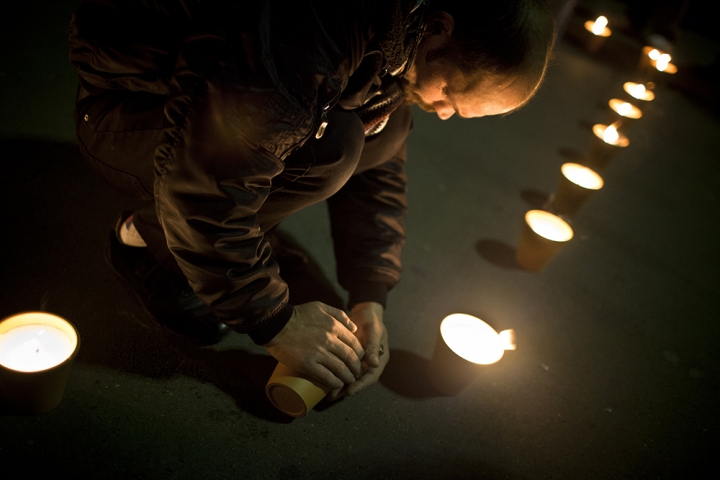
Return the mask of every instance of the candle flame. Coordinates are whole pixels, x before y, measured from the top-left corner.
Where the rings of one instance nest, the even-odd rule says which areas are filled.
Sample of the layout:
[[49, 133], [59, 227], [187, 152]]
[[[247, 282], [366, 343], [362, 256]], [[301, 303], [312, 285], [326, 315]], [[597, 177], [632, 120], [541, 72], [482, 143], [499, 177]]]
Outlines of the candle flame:
[[559, 217], [543, 210], [532, 210], [526, 213], [525, 220], [532, 230], [537, 234], [549, 240], [560, 242], [569, 241], [573, 236], [573, 231], [569, 224]]
[[630, 103], [624, 102], [622, 104], [618, 105], [617, 109], [617, 113], [623, 116], [626, 116], [633, 111], [633, 107]]
[[473, 363], [486, 365], [494, 363], [501, 359], [505, 350], [515, 350], [515, 335], [513, 330], [505, 330], [499, 334], [489, 325], [477, 317], [465, 314], [452, 314], [445, 318], [441, 324], [440, 330], [442, 338], [451, 350], [464, 359]]
[[632, 91], [630, 92], [634, 97], [638, 98], [644, 96], [646, 89], [645, 85], [641, 84], [637, 84], [628, 88]]
[[656, 49], [652, 49], [652, 50], [648, 52], [648, 57], [653, 60], [657, 60], [660, 57], [661, 53]]
[[666, 70], [667, 69], [671, 59], [671, 56], [667, 54], [661, 54], [656, 60], [656, 66], [657, 70], [661, 71], [661, 72]]
[[575, 163], [567, 163], [562, 165], [561, 170], [562, 174], [571, 182], [581, 187], [591, 190], [598, 190], [603, 187], [604, 182], [601, 176], [589, 168]]
[[594, 23], [592, 27], [592, 33], [596, 35], [600, 35], [604, 32], [605, 28], [608, 24], [608, 19], [604, 16], [599, 16]]
[[616, 144], [619, 138], [619, 134], [615, 125], [615, 123], [611, 124], [613, 125], [608, 126], [605, 130], [603, 134], [603, 140], [609, 144]]
[[516, 350], [516, 337], [514, 329], [509, 329], [500, 332], [498, 334], [503, 350]]

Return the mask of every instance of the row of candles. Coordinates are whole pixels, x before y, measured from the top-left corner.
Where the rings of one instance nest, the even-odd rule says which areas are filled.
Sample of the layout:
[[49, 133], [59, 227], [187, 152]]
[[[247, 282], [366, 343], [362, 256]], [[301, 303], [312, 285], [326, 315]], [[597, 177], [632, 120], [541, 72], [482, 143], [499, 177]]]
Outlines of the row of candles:
[[[652, 89], [663, 78], [657, 76], [677, 73], [677, 67], [671, 63], [671, 55], [651, 46], [647, 46], [642, 49], [637, 73], [643, 83], [629, 82], [624, 83], [621, 98], [612, 98], [608, 103], [608, 124], [595, 124], [592, 129], [593, 134], [583, 164], [569, 163], [562, 165], [560, 179], [555, 192], [542, 210], [532, 210], [527, 213], [516, 256], [519, 265], [529, 270], [540, 271], [565, 244], [573, 238], [573, 231], [566, 218], [575, 215], [589, 198], [605, 185], [600, 173], [619, 151], [629, 146], [630, 140], [619, 128], [626, 129], [641, 118], [643, 114], [639, 104], [654, 101], [655, 95]], [[601, 16], [595, 21], [587, 21], [584, 28], [589, 32], [587, 45], [590, 51], [597, 49], [598, 39], [603, 40], [611, 35], [606, 16]]]
[[[623, 86], [624, 98], [613, 98], [608, 102], [609, 114], [608, 125], [596, 123], [584, 164], [572, 163], [562, 165], [559, 183], [544, 208], [526, 212], [516, 256], [518, 264], [527, 270], [540, 271], [574, 235], [567, 218], [575, 215], [592, 195], [603, 187], [604, 182], [599, 173], [618, 152], [630, 144], [629, 138], [618, 129], [625, 129], [644, 115], [636, 102], [651, 102], [655, 97], [650, 80], [654, 72], [674, 73], [678, 70], [670, 61], [670, 55], [652, 47], [645, 47], [642, 52], [639, 69], [645, 83], [626, 82]], [[0, 397], [10, 409], [18, 413], [43, 413], [56, 407], [61, 400], [71, 365], [80, 345], [80, 335], [70, 322], [52, 314], [40, 312], [29, 312], [12, 316], [0, 322]], [[457, 395], [477, 376], [479, 367], [497, 362], [506, 350], [515, 350], [515, 334], [511, 329], [499, 333], [483, 321], [468, 314], [452, 314], [441, 321], [435, 349], [427, 374], [428, 380], [441, 394]], [[303, 416], [328, 393], [328, 389], [312, 379], [279, 363], [266, 386], [266, 393], [271, 402], [283, 412], [296, 417]], [[611, 35], [606, 17], [600, 17], [594, 22], [588, 21], [585, 26], [592, 35], [588, 44], [590, 51], [599, 48], [599, 42]]]

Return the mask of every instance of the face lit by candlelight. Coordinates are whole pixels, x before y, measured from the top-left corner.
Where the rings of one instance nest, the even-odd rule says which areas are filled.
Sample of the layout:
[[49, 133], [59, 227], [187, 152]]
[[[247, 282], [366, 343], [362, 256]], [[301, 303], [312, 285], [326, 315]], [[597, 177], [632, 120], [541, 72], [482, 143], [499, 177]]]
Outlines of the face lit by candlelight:
[[452, 17], [435, 19], [438, 26], [437, 33], [428, 34], [419, 47], [415, 59], [406, 76], [405, 92], [408, 100], [428, 112], [436, 113], [440, 119], [445, 120], [456, 114], [463, 118], [474, 118], [508, 113], [520, 107], [532, 97], [539, 84], [529, 91], [523, 83], [512, 77], [491, 75], [480, 75], [476, 78], [469, 78], [456, 66], [447, 64], [432, 57], [432, 53], [438, 51], [450, 38], [454, 24]]

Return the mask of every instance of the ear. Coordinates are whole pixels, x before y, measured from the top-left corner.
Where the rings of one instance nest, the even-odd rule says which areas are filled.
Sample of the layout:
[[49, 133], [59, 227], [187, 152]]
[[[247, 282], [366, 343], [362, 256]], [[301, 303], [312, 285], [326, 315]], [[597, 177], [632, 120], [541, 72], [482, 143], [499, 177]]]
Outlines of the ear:
[[425, 28], [425, 36], [436, 35], [443, 35], [448, 37], [451, 36], [454, 29], [455, 23], [454, 19], [448, 12], [441, 11], [431, 13]]

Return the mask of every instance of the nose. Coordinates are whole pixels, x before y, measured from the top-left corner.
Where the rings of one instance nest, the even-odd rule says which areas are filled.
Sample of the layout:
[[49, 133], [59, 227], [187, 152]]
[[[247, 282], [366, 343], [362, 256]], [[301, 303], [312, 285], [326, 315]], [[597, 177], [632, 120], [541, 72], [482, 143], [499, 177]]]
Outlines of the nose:
[[435, 102], [433, 105], [438, 116], [442, 120], [446, 120], [450, 118], [455, 112], [452, 106], [445, 102]]

